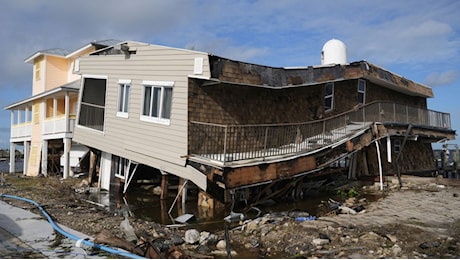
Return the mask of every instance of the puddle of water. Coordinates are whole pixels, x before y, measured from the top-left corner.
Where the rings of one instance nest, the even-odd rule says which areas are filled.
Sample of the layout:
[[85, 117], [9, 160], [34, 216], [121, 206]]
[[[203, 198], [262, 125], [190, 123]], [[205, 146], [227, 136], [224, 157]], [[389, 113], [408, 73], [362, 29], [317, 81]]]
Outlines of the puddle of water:
[[[96, 203], [105, 205], [109, 211], [121, 215], [128, 214], [142, 220], [151, 221], [165, 225], [181, 224], [173, 219], [184, 214], [192, 214], [194, 217], [188, 221], [189, 227], [211, 232], [224, 229], [225, 225], [229, 224], [223, 219], [230, 214], [230, 208], [205, 209], [198, 206], [197, 197], [193, 194], [189, 195], [183, 209], [180, 200], [172, 207], [176, 195], [171, 192], [166, 200], [160, 200], [159, 196], [142, 189], [134, 189], [123, 197], [121, 194], [105, 193], [95, 193], [81, 195], [86, 199]], [[262, 215], [268, 213], [275, 213], [286, 212], [294, 210], [307, 212], [313, 216], [320, 216], [325, 213], [320, 206], [330, 198], [339, 201], [344, 201], [345, 198], [324, 193], [315, 193], [301, 200], [291, 201], [279, 201], [272, 205], [260, 205], [255, 206], [262, 211]], [[374, 201], [382, 197], [382, 195], [370, 194], [361, 195], [370, 202]], [[245, 213], [251, 218], [256, 216], [257, 211], [253, 210]], [[241, 212], [244, 210], [236, 208], [234, 212]], [[238, 226], [237, 222], [229, 226]]]

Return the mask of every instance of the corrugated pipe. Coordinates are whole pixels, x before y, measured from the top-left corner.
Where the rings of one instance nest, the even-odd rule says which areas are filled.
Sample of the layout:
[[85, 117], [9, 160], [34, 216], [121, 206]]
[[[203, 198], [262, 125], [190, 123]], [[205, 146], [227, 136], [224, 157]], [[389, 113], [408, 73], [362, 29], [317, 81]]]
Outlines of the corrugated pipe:
[[42, 213], [47, 219], [53, 228], [61, 234], [73, 240], [77, 241], [77, 245], [84, 244], [93, 248], [103, 250], [107, 252], [125, 257], [129, 258], [138, 259], [145, 259], [144, 257], [134, 254], [128, 252], [122, 251], [115, 249], [102, 245], [96, 244], [88, 240], [83, 239], [66, 232], [55, 223], [50, 216], [38, 203], [34, 201], [29, 199], [11, 195], [4, 194], [0, 194], [0, 197], [2, 197], [19, 200], [27, 202], [32, 204], [36, 206]]

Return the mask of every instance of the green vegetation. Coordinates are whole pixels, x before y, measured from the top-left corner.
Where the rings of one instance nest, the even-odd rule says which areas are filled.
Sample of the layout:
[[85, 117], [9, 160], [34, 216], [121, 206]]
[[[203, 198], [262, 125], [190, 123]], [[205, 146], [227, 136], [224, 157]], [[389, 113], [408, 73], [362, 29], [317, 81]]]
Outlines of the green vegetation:
[[349, 189], [343, 189], [337, 190], [336, 194], [341, 197], [346, 197], [350, 198], [352, 197], [356, 197], [360, 196], [360, 193], [357, 188], [353, 187]]

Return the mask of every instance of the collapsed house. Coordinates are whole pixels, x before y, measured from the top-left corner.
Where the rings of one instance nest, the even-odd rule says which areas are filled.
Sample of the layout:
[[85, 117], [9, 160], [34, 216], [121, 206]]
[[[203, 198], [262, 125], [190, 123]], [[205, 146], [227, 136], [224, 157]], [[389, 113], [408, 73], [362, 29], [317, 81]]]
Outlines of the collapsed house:
[[365, 175], [385, 175], [436, 170], [431, 143], [455, 139], [455, 130], [451, 129], [450, 114], [427, 109], [427, 98], [434, 97], [431, 88], [404, 78], [366, 61], [347, 62], [345, 45], [336, 39], [325, 43], [321, 57], [322, 65], [290, 68], [265, 66], [237, 61], [202, 52], [128, 41], [101, 48], [79, 58], [73, 71], [81, 80], [73, 140], [88, 147], [98, 157], [99, 187], [109, 190], [112, 183], [123, 183], [125, 193], [140, 166], [150, 169], [151, 174], [159, 175], [164, 179], [168, 176], [178, 176], [184, 185], [191, 182], [207, 196], [228, 203], [237, 192], [245, 199], [256, 199], [275, 193], [297, 192], [306, 176], [331, 172], [331, 165], [346, 161], [349, 177], [354, 178]]
[[300, 180], [304, 176], [321, 171], [337, 161], [349, 158], [350, 176], [405, 173], [416, 171], [434, 171], [434, 164], [431, 143], [455, 138], [455, 131], [451, 129], [450, 114], [427, 109], [427, 98], [433, 97], [432, 89], [397, 75], [366, 61], [347, 63], [345, 46], [339, 40], [332, 40], [323, 47], [322, 65], [290, 68], [269, 67], [232, 60], [202, 52], [128, 41], [96, 51], [79, 59], [79, 74], [83, 77], [80, 92], [79, 113], [74, 132], [74, 140], [100, 152], [100, 185], [107, 190], [115, 178], [124, 182], [126, 189], [139, 164], [154, 168], [164, 176], [174, 175], [191, 182], [209, 195], [223, 202], [231, 201], [230, 194], [255, 186], [271, 185], [281, 180]]

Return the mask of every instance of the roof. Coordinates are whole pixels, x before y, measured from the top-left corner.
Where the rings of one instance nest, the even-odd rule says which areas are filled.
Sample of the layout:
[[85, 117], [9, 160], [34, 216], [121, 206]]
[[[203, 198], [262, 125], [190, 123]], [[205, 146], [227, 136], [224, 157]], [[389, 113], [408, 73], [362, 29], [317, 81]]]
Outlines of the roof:
[[[412, 96], [429, 97], [433, 97], [433, 90], [429, 87], [415, 82], [400, 76], [366, 61], [359, 61], [346, 64], [335, 64], [327, 65], [289, 68], [264, 66], [231, 60], [216, 56], [212, 55], [209, 56], [211, 71], [211, 76], [208, 80], [208, 84], [225, 83], [276, 89], [314, 85], [337, 81], [364, 78], [370, 81], [383, 86]], [[234, 74], [248, 75], [248, 77], [235, 77]]]
[[91, 42], [73, 51], [70, 51], [65, 49], [57, 48], [45, 50], [41, 50], [36, 52], [32, 55], [25, 59], [26, 64], [27, 63], [33, 63], [34, 59], [42, 55], [47, 55], [60, 57], [64, 58], [68, 58], [73, 56], [95, 45], [96, 49], [96, 50], [110, 46], [115, 45], [121, 42], [121, 41], [113, 39], [109, 39], [107, 40], [100, 40]]
[[3, 108], [6, 110], [10, 110], [21, 106], [31, 102], [38, 99], [49, 96], [54, 95], [57, 93], [69, 91], [70, 92], [78, 92], [80, 88], [81, 82], [80, 78], [79, 80], [74, 81], [55, 88], [41, 93], [30, 97], [20, 101], [16, 102], [5, 107]]

